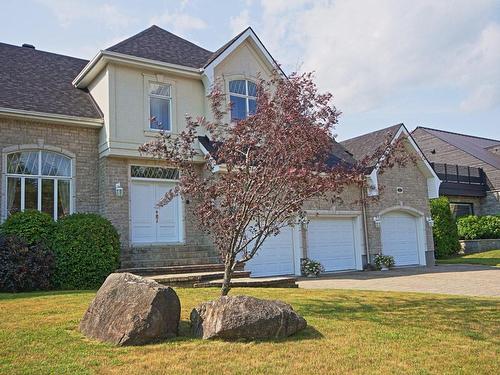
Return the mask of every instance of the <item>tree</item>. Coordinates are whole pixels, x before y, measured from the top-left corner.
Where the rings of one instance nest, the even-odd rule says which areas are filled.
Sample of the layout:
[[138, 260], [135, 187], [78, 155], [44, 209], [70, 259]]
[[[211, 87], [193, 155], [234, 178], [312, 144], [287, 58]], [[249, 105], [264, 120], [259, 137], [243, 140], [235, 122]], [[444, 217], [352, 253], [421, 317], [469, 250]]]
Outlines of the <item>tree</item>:
[[456, 220], [455, 219], [451, 211], [448, 199], [445, 197], [441, 197], [430, 200], [431, 215], [434, 222], [433, 229], [433, 234], [436, 258], [444, 258], [456, 254], [460, 250], [460, 246]]
[[[331, 103], [333, 96], [329, 93], [319, 93], [311, 74], [294, 74], [287, 78], [276, 74], [267, 81], [260, 79], [257, 86], [257, 110], [255, 114], [234, 124], [224, 123], [227, 114], [226, 97], [219, 85], [215, 85], [210, 96], [213, 119], [186, 117], [187, 129], [177, 136], [164, 134], [140, 147], [141, 152], [163, 159], [180, 170], [180, 181], [177, 187], [168, 193], [159, 204], [166, 204], [179, 193], [193, 202], [200, 227], [210, 235], [225, 265], [224, 280], [220, 294], [227, 295], [235, 267], [252, 259], [267, 238], [278, 234], [285, 226], [298, 224], [304, 216], [302, 208], [305, 201], [317, 197], [327, 198], [334, 194], [338, 195], [348, 185], [365, 183], [363, 162], [357, 165], [349, 165], [332, 157], [332, 149], [335, 145], [333, 130], [340, 114]], [[202, 172], [196, 167], [195, 160], [200, 157], [196, 146], [199, 127], [205, 128], [211, 143], [211, 154], [205, 156], [206, 166]]]

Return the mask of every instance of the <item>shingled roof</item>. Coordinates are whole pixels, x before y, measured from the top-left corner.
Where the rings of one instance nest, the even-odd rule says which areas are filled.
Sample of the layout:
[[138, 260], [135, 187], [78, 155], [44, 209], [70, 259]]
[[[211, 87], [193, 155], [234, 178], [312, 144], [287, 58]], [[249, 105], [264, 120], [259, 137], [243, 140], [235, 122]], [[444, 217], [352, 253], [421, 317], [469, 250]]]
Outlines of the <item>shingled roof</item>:
[[173, 64], [195, 68], [202, 68], [212, 56], [212, 52], [167, 31], [155, 25], [139, 33], [117, 44], [107, 48], [107, 51], [116, 52], [129, 55]]
[[[385, 144], [388, 140], [394, 137], [403, 124], [398, 124], [356, 137], [340, 142], [341, 145], [351, 153], [356, 160], [361, 161], [368, 159]], [[374, 159], [372, 162], [376, 162]]]
[[88, 92], [74, 87], [71, 82], [87, 63], [88, 61], [80, 59], [37, 50], [33, 48], [23, 47], [0, 43], [0, 107], [6, 108], [96, 119], [102, 118], [101, 113]]

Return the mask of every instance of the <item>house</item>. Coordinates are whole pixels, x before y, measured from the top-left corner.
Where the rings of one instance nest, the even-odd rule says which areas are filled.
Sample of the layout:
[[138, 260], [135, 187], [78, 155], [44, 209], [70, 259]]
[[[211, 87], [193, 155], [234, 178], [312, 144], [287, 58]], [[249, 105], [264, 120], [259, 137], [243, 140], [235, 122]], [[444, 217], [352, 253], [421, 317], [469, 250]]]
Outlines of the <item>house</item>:
[[414, 138], [442, 181], [439, 194], [449, 198], [451, 208], [456, 216], [473, 215], [500, 215], [500, 140], [479, 137], [424, 127], [417, 127], [412, 133]]
[[[36, 209], [49, 213], [55, 219], [74, 212], [96, 212], [106, 217], [114, 224], [121, 236], [123, 267], [152, 267], [217, 263], [219, 259], [210, 239], [197, 228], [191, 205], [178, 197], [160, 209], [154, 205], [178, 181], [178, 171], [139, 153], [137, 147], [156, 136], [160, 130], [177, 134], [185, 125], [184, 114], [211, 116], [207, 96], [214, 80], [221, 79], [232, 106], [231, 119], [237, 119], [250, 115], [255, 109], [255, 81], [257, 76], [268, 77], [277, 64], [251, 28], [246, 29], [214, 53], [155, 26], [145, 30], [101, 52], [89, 61], [37, 50], [31, 45], [16, 46], [0, 43], [0, 148], [1, 152], [0, 211], [2, 221], [11, 213], [28, 209]], [[361, 269], [379, 252], [395, 256], [397, 265], [432, 265], [434, 261], [432, 234], [428, 199], [437, 196], [439, 179], [402, 124], [335, 144], [337, 158], [351, 162], [371, 152], [389, 136], [394, 140], [406, 135], [406, 149], [417, 156], [418, 162], [405, 168], [396, 167], [379, 175], [376, 160], [369, 174], [370, 189], [366, 192], [352, 186], [334, 201], [310, 201], [306, 206], [310, 220], [300, 228], [288, 228], [279, 235], [268, 240], [256, 258], [247, 265], [255, 276], [300, 274], [300, 258], [308, 257], [321, 261], [328, 271]], [[364, 195], [380, 198], [366, 204], [358, 203]], [[205, 147], [200, 145], [200, 163], [204, 162], [202, 152]]]

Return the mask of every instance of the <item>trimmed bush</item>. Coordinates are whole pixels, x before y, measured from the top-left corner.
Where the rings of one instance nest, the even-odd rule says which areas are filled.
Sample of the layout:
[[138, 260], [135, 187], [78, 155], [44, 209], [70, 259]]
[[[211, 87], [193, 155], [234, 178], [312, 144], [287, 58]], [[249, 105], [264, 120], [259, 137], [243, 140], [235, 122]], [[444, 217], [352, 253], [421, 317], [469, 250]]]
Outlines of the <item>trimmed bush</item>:
[[10, 215], [0, 228], [0, 234], [7, 236], [15, 236], [25, 241], [29, 245], [40, 243], [45, 246], [49, 244], [55, 224], [51, 216], [45, 213], [34, 210], [27, 210], [23, 212], [18, 212]]
[[52, 252], [39, 243], [30, 245], [25, 241], [14, 236], [0, 236], [0, 291], [14, 292], [38, 290], [45, 290], [51, 287], [51, 278], [54, 268], [54, 257]]
[[54, 283], [57, 288], [68, 289], [90, 289], [99, 287], [108, 275], [113, 272], [119, 266], [120, 245], [119, 236], [116, 230], [108, 220], [96, 214], [73, 214], [58, 220], [53, 236], [52, 247], [56, 260], [56, 267], [54, 275]]
[[500, 216], [466, 216], [458, 219], [458, 232], [460, 239], [470, 240], [483, 239], [500, 239]]
[[433, 232], [435, 252], [436, 258], [441, 258], [450, 256], [458, 253], [461, 247], [459, 242], [456, 221], [450, 209], [449, 201], [445, 196], [430, 200], [431, 215], [434, 222]]

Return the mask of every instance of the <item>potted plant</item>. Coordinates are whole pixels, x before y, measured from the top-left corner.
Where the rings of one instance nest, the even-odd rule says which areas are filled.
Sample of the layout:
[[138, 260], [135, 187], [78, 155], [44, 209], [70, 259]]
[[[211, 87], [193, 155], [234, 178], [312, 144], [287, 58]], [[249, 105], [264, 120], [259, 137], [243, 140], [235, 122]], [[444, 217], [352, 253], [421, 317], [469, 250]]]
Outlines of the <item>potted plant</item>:
[[318, 277], [322, 271], [323, 272], [324, 272], [324, 268], [321, 264], [320, 262], [315, 261], [308, 258], [305, 258], [301, 260], [301, 271], [304, 276], [309, 277]]
[[374, 262], [377, 269], [384, 271], [386, 271], [395, 266], [394, 256], [387, 255], [377, 254], [375, 257]]

